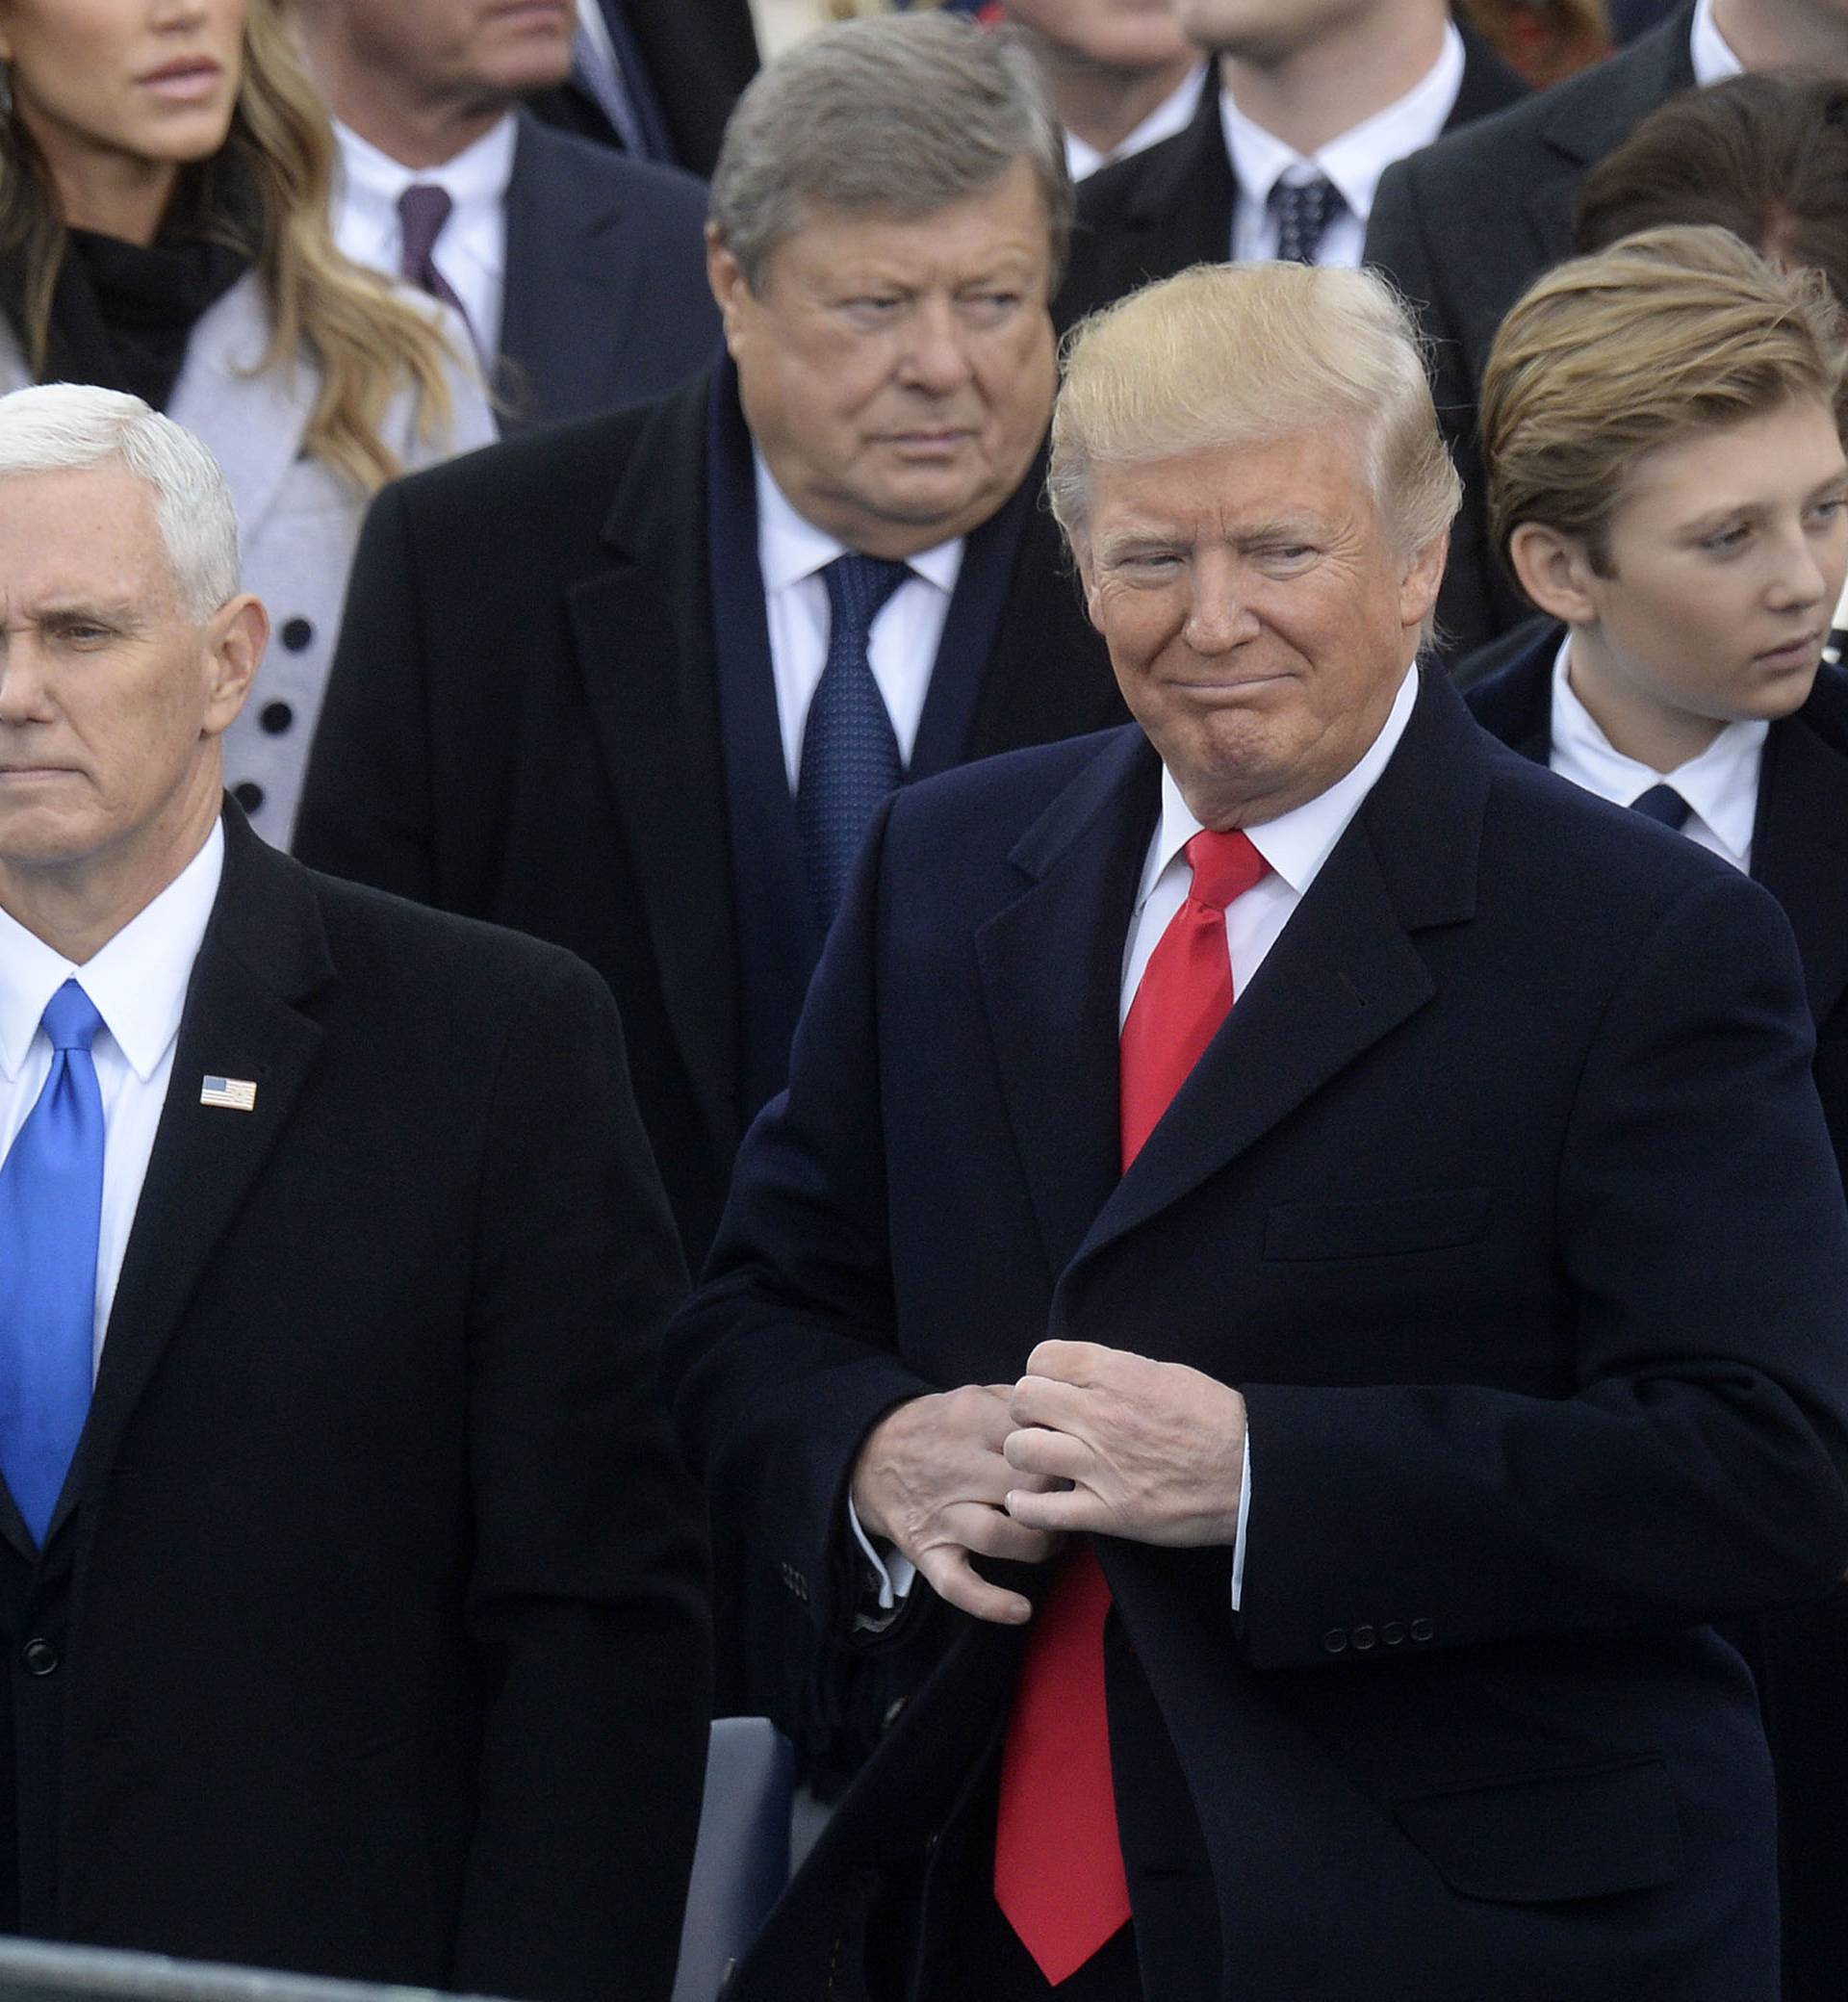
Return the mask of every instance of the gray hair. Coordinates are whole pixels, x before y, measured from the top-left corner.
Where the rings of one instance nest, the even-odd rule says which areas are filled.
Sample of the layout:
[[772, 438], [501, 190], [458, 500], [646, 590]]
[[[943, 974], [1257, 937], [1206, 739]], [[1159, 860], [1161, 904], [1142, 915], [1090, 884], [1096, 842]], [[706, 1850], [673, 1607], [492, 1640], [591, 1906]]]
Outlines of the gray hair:
[[1374, 272], [1283, 263], [1196, 266], [1088, 318], [1067, 339], [1052, 429], [1048, 487], [1052, 509], [1074, 552], [1085, 539], [1091, 472], [1097, 464], [1123, 465], [1343, 427], [1353, 434], [1375, 504], [1406, 555], [1424, 549], [1448, 529], [1461, 502], [1461, 486], [1439, 431], [1420, 336], [1410, 310]]
[[989, 190], [1024, 158], [1040, 188], [1048, 226], [1053, 286], [1063, 270], [1074, 203], [1061, 129], [1034, 57], [1014, 34], [985, 31], [959, 14], [916, 13], [859, 19], [813, 32], [766, 65], [747, 89], [727, 125], [710, 190], [709, 225], [755, 293], [774, 248], [824, 209], [913, 219]]
[[209, 450], [191, 433], [136, 397], [91, 386], [63, 383], [23, 388], [0, 398], [0, 477], [89, 469], [116, 461], [152, 489], [157, 523], [179, 596], [187, 614], [201, 625], [239, 591], [239, 531], [233, 500], [222, 471]]

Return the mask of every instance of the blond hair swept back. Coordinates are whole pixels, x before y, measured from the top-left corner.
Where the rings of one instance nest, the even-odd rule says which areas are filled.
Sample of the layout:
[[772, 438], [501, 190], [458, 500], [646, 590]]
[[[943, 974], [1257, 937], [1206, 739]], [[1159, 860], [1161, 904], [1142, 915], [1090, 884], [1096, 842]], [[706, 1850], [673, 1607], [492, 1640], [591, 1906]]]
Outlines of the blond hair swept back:
[[1496, 338], [1485, 372], [1480, 415], [1494, 541], [1505, 561], [1513, 530], [1528, 521], [1582, 539], [1594, 569], [1608, 575], [1608, 528], [1639, 458], [1694, 431], [1735, 423], [1810, 398], [1840, 416], [1848, 354], [1840, 311], [1819, 272], [1781, 270], [1725, 230], [1711, 226], [1667, 226], [1637, 233], [1598, 253], [1566, 262], [1541, 277], [1510, 310]]
[[[269, 305], [273, 333], [260, 367], [291, 370], [306, 351], [319, 369], [321, 386], [303, 436], [306, 450], [368, 495], [404, 470], [383, 434], [387, 410], [406, 386], [417, 394], [420, 434], [433, 444], [448, 439], [454, 416], [449, 372], [458, 359], [437, 325], [384, 280], [348, 260], [335, 246], [328, 218], [337, 147], [325, 112], [296, 57], [276, 0], [248, 0], [242, 85], [226, 144], [215, 158], [184, 171], [182, 192], [216, 224], [221, 237], [251, 256]], [[24, 259], [25, 325], [18, 330], [35, 378], [45, 365], [54, 291], [66, 250], [66, 236], [42, 161], [15, 107], [0, 124], [0, 257]], [[255, 242], [242, 241], [213, 194], [232, 162], [257, 191], [259, 214]]]
[[1415, 553], [1448, 531], [1462, 491], [1439, 432], [1420, 337], [1410, 312], [1388, 284], [1372, 272], [1281, 263], [1197, 266], [1130, 295], [1082, 321], [1064, 344], [1062, 383], [1053, 421], [1048, 487], [1052, 509], [1075, 552], [1084, 541], [1091, 474], [1099, 465], [1124, 465], [1339, 428], [1353, 435], [1375, 504], [1404, 553]]

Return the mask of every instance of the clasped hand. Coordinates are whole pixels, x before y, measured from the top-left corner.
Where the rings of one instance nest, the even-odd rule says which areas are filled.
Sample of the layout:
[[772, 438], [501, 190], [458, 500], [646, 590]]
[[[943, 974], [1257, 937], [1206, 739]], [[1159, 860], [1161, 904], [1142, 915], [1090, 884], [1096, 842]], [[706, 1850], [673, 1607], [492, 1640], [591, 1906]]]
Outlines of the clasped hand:
[[974, 1386], [917, 1399], [895, 1408], [869, 1433], [856, 1464], [852, 1500], [863, 1528], [894, 1545], [943, 1599], [977, 1617], [1015, 1625], [1031, 1617], [1029, 1601], [980, 1577], [969, 1560], [978, 1554], [1031, 1563], [1045, 1561], [1067, 1532], [1096, 1533], [1168, 1547], [1235, 1543], [1245, 1448], [1245, 1403], [1238, 1392], [1198, 1371], [1091, 1343], [1049, 1341], [1039, 1344], [1017, 1384]]

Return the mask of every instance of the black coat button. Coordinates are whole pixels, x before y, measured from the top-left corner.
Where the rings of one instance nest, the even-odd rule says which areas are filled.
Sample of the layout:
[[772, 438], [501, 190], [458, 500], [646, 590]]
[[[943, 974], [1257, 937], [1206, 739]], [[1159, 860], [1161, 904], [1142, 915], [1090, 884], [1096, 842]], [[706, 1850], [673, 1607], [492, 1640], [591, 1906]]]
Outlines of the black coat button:
[[21, 1653], [21, 1660], [28, 1673], [36, 1677], [48, 1676], [58, 1668], [60, 1659], [56, 1647], [41, 1637], [36, 1637], [26, 1642]]
[[262, 786], [254, 782], [240, 782], [233, 788], [233, 796], [239, 805], [248, 813], [254, 813], [261, 808], [266, 795]]
[[1409, 1629], [1410, 1636], [1414, 1642], [1427, 1642], [1432, 1639], [1434, 1631], [1432, 1622], [1425, 1617], [1411, 1621]]
[[1348, 1637], [1345, 1630], [1335, 1629], [1325, 1632], [1322, 1638], [1322, 1648], [1329, 1655], [1338, 1655], [1346, 1650], [1348, 1643]]
[[1358, 1652], [1370, 1651], [1375, 1646], [1377, 1637], [1375, 1630], [1370, 1623], [1356, 1626], [1352, 1630], [1351, 1639], [1353, 1648]]
[[294, 722], [294, 712], [292, 706], [286, 702], [277, 701], [267, 704], [261, 710], [258, 719], [262, 729], [266, 733], [276, 735], [286, 732]]
[[1402, 1643], [1405, 1638], [1405, 1626], [1399, 1621], [1388, 1621], [1380, 1627], [1379, 1635], [1382, 1642], [1389, 1647], [1397, 1646]]
[[305, 618], [297, 616], [288, 619], [280, 628], [280, 637], [284, 648], [293, 653], [299, 653], [310, 647], [315, 635], [315, 629], [311, 622]]

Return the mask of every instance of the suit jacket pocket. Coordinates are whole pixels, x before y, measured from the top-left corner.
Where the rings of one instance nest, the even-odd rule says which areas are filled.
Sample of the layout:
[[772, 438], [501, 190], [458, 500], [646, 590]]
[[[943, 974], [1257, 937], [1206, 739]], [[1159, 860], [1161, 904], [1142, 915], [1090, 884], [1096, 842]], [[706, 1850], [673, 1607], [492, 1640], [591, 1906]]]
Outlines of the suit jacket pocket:
[[1534, 1904], [1609, 1895], [1668, 1884], [1681, 1866], [1681, 1832], [1671, 1784], [1661, 1759], [1646, 1758], [1614, 1766], [1545, 1774], [1400, 1801], [1393, 1810], [1400, 1828], [1437, 1867], [1452, 1889], [1466, 1896], [1520, 1904]]
[[1287, 1203], [1271, 1207], [1267, 1217], [1264, 1254], [1268, 1260], [1305, 1261], [1380, 1256], [1460, 1245], [1479, 1240], [1486, 1225], [1492, 1192], [1487, 1189], [1462, 1189], [1361, 1201]]

